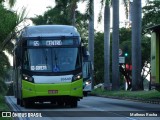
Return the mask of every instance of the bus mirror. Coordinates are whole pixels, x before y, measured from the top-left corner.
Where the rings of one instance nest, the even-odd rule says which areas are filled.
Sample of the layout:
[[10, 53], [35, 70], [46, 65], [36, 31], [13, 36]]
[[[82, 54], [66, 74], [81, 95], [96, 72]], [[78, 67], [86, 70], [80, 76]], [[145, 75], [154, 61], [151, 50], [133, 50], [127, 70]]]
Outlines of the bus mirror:
[[15, 51], [15, 53], [17, 57], [17, 58], [21, 60], [22, 58], [21, 59], [22, 53], [22, 48], [21, 47], [17, 47]]
[[82, 46], [82, 52], [84, 57], [87, 56], [87, 51], [85, 46]]

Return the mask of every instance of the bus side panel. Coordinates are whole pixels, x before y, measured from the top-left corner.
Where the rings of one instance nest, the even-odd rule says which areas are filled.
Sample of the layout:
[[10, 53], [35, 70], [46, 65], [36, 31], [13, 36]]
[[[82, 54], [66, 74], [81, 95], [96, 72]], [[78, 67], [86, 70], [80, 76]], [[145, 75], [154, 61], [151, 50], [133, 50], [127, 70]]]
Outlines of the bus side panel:
[[71, 96], [75, 96], [82, 97], [83, 95], [83, 80], [82, 79], [71, 83]]
[[78, 97], [82, 97], [82, 82], [83, 84], [82, 80], [79, 80], [71, 83], [67, 83], [51, 84], [36, 84], [23, 80], [22, 84], [23, 88], [23, 98], [35, 97], [40, 96], [38, 97], [45, 96], [69, 96]]
[[22, 98], [35, 97], [36, 95], [35, 88], [35, 84], [30, 82], [28, 82], [24, 80], [22, 80]]

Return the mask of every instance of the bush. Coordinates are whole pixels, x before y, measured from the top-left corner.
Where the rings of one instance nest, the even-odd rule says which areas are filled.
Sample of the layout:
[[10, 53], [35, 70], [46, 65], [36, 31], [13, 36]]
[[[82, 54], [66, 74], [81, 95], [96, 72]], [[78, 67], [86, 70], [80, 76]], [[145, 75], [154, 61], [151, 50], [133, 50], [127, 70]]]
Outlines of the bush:
[[4, 81], [0, 78], [0, 94], [5, 94], [7, 90], [7, 87]]
[[8, 87], [7, 96], [13, 96], [14, 95], [13, 88], [13, 83], [11, 83]]

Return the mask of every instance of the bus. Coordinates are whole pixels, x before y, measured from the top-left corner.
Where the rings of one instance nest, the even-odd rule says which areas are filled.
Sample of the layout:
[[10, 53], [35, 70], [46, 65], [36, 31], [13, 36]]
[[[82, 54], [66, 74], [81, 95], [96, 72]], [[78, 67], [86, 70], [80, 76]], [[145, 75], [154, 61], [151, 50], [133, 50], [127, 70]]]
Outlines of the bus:
[[82, 67], [83, 71], [83, 95], [85, 96], [89, 95], [87, 94], [92, 91], [92, 79], [93, 65], [90, 59], [90, 56], [88, 50], [87, 52], [87, 57], [85, 57], [85, 60], [83, 62], [83, 69]]
[[82, 66], [85, 59], [86, 54], [85, 47], [84, 47], [79, 34], [76, 28], [72, 26], [66, 25], [39, 25], [35, 26], [29, 26], [24, 28], [17, 40], [13, 51], [14, 87], [15, 96], [17, 100], [17, 104], [21, 106], [27, 107], [31, 107], [36, 102], [37, 103], [50, 102], [57, 105], [62, 106], [68, 105], [72, 107], [77, 107], [78, 101], [83, 98], [83, 75]]

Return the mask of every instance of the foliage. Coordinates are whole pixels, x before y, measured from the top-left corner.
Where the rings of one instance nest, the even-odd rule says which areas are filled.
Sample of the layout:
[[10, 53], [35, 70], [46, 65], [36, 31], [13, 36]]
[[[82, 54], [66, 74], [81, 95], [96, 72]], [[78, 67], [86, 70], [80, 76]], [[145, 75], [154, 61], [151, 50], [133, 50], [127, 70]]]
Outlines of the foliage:
[[4, 40], [11, 31], [15, 28], [16, 24], [17, 17], [16, 14], [9, 10], [5, 9], [3, 5], [1, 3], [0, 5], [0, 27], [1, 25], [0, 30], [0, 34], [1, 32], [0, 37], [0, 41], [1, 43], [3, 39]]
[[0, 54], [0, 66], [1, 70], [0, 68], [0, 74], [1, 76], [0, 77], [3, 78], [4, 78], [4, 77], [6, 73], [9, 68], [10, 64], [9, 63], [8, 57], [2, 52]]
[[[94, 56], [95, 62], [95, 84], [101, 83], [105, 82], [103, 81], [104, 79], [104, 50], [103, 52], [104, 46], [104, 33], [101, 33], [99, 32], [95, 34], [95, 58]], [[131, 65], [131, 56], [132, 58], [131, 51], [131, 29], [127, 28], [121, 28], [119, 32], [120, 42], [120, 48], [121, 48], [123, 52], [122, 56], [124, 56], [124, 53], [127, 52], [128, 54], [128, 56], [126, 58], [126, 63], [130, 63]], [[142, 67], [145, 66], [146, 60], [148, 64], [150, 61], [150, 38], [144, 35], [142, 37]], [[112, 40], [111, 41], [112, 43]], [[142, 76], [143, 78], [143, 75]]]
[[[24, 20], [25, 14], [26, 9], [24, 8], [23, 8], [21, 13], [20, 14], [16, 14], [18, 13], [12, 11], [11, 9], [7, 9], [7, 8], [3, 6], [3, 2], [7, 2], [5, 1], [0, 1], [0, 44], [1, 42], [0, 47], [0, 68], [1, 66], [0, 72], [1, 78], [4, 78], [5, 75], [10, 66], [8, 58], [3, 51], [7, 51], [10, 55], [11, 54], [13, 49], [14, 45], [11, 41], [16, 35], [16, 30], [17, 30], [16, 28], [18, 24]], [[7, 0], [8, 4], [11, 6], [13, 6], [15, 4], [16, 0]]]
[[1, 77], [0, 80], [0, 94], [4, 95], [5, 94], [7, 90], [7, 86], [6, 85], [2, 79]]
[[[38, 25], [53, 24], [71, 25], [72, 25], [72, 21], [70, 16], [71, 12], [70, 7], [71, 2], [70, 1], [66, 1], [60, 2], [62, 0], [55, 2], [58, 4], [53, 8], [49, 8], [48, 11], [45, 12], [44, 15], [38, 15], [34, 18], [31, 18], [31, 20], [32, 20], [34, 24]], [[88, 26], [88, 20], [86, 15], [81, 13], [80, 12], [76, 10], [76, 12], [75, 10], [76, 18], [75, 25], [80, 33], [83, 40], [86, 41], [87, 41], [88, 37], [88, 30], [87, 32]]]
[[[5, 53], [2, 51], [6, 51], [11, 54], [13, 47], [14, 46], [12, 42], [11, 41], [12, 37], [12, 33], [14, 33], [15, 29], [15, 27], [19, 24], [19, 20], [21, 19], [23, 15], [22, 14], [20, 15], [16, 15], [18, 14], [8, 9], [3, 6], [3, 2], [6, 2], [4, 1], [0, 1], [0, 69], [1, 67], [0, 72], [0, 94], [2, 95], [6, 94], [7, 88], [6, 84], [4, 83], [4, 79], [6, 78], [8, 70], [9, 70], [10, 66], [9, 60]], [[13, 6], [15, 2], [15, 0], [8, 0], [10, 7], [11, 6]], [[1, 103], [1, 107], [3, 110], [3, 106], [2, 105], [5, 105]], [[4, 110], [6, 110], [5, 107]], [[22, 12], [23, 14], [23, 9]]]
[[[4, 96], [0, 93], [0, 111], [10, 111], [9, 107], [8, 106], [5, 102], [5, 100]], [[12, 120], [12, 118], [8, 118], [10, 117], [6, 118], [0, 118], [2, 120]]]
[[146, 33], [146, 28], [153, 26], [157, 24], [160, 24], [160, 1], [158, 0], [154, 0], [152, 1], [148, 1], [146, 5], [146, 6], [143, 7], [143, 17], [142, 21], [143, 33]]
[[94, 65], [94, 70], [95, 78], [94, 76], [95, 80], [95, 84], [102, 83], [104, 78], [104, 49], [103, 51], [104, 47], [104, 33], [102, 33], [98, 32], [97, 34], [96, 32], [95, 39], [95, 51], [94, 62], [95, 60]]
[[[9, 10], [5, 9], [3, 5], [1, 3], [0, 5], [0, 27], [1, 25], [0, 30], [0, 50], [2, 49], [2, 45], [4, 44], [2, 44], [7, 37], [11, 31], [13, 31], [16, 25], [16, 21], [17, 17], [16, 14]], [[10, 66], [9, 61], [7, 57], [4, 53], [5, 52], [0, 51], [0, 69], [1, 67], [0, 72], [1, 76], [0, 77], [3, 78], [4, 78], [6, 72], [9, 67]], [[9, 42], [8, 42], [6, 47], [5, 50], [7, 50], [10, 54], [13, 48], [13, 43]]]
[[160, 92], [156, 91], [157, 90], [147, 91], [108, 91], [98, 88], [94, 90], [93, 90], [91, 94], [100, 95], [102, 95], [106, 97], [121, 98], [121, 99], [125, 98], [130, 99], [136, 100], [134, 99], [143, 100], [159, 100], [160, 98]]
[[128, 56], [126, 58], [126, 63], [131, 63], [131, 29], [129, 28], [121, 28], [119, 32], [119, 36], [120, 42], [119, 40], [120, 47], [122, 50], [123, 51], [122, 56], [126, 56], [123, 54], [128, 53]]

